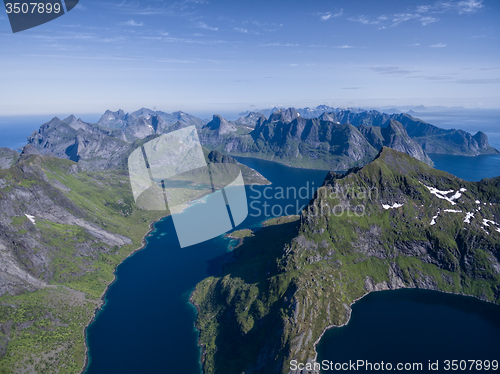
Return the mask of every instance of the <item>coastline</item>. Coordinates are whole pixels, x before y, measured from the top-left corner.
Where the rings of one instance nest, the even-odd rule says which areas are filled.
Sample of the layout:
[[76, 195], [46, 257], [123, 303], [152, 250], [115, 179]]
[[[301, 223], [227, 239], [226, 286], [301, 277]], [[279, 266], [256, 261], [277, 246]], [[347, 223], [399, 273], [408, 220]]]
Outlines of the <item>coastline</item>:
[[[105, 296], [112, 284], [117, 280], [116, 271], [118, 267], [127, 259], [146, 247], [147, 243], [146, 239], [155, 229], [154, 225], [170, 215], [172, 215], [169, 213], [155, 221], [149, 223], [149, 229], [142, 239], [142, 243], [140, 247], [134, 250], [117, 265], [113, 271], [113, 279], [105, 288], [99, 299], [99, 305], [94, 309], [94, 313], [90, 320], [83, 328], [85, 354], [84, 363], [80, 372], [80, 374], [84, 374], [89, 363], [89, 349], [87, 339], [87, 330], [98, 315], [106, 301]], [[206, 197], [212, 193], [208, 193], [201, 196], [197, 199], [186, 204], [182, 211], [174, 214], [182, 213], [187, 209], [193, 205], [204, 203], [206, 203]], [[191, 293], [189, 300], [192, 305], [194, 305], [198, 314], [200, 311], [199, 306], [192, 301], [192, 295], [196, 288]], [[203, 363], [205, 355], [204, 345], [197, 344], [202, 348], [201, 362]], [[263, 185], [259, 183], [253, 183], [249, 185]], [[238, 246], [242, 244], [243, 240], [242, 239]], [[200, 331], [195, 324], [195, 328]]]
[[[204, 372], [203, 369], [203, 364], [205, 360], [206, 354], [206, 346], [200, 342], [200, 333], [201, 331], [196, 324], [196, 319], [194, 325], [195, 328], [198, 332], [198, 345], [200, 348], [200, 368], [202, 373]], [[189, 299], [190, 304], [194, 306], [196, 308], [197, 314], [199, 314], [201, 310], [199, 305], [193, 300], [193, 295], [196, 290], [196, 286], [191, 293]]]
[[[236, 157], [241, 158], [259, 160], [277, 163], [284, 166], [297, 169], [298, 169], [319, 170], [328, 172], [332, 170], [332, 169], [313, 168], [309, 167], [294, 166], [275, 159], [271, 159], [256, 157], [255, 155], [249, 156], [242, 156], [238, 154], [234, 154], [230, 153], [228, 155], [234, 158]], [[340, 172], [344, 173], [347, 171], [342, 171]], [[235, 160], [239, 162], [237, 159]]]
[[[312, 362], [317, 362], [318, 354], [317, 347], [323, 337], [328, 330], [335, 328], [339, 328], [347, 325], [351, 319], [352, 311], [352, 306], [358, 301], [362, 299], [368, 295], [374, 292], [392, 291], [400, 289], [415, 290], [421, 290], [432, 291], [451, 295], [471, 297], [476, 299], [480, 301], [495, 305], [500, 306], [500, 304], [495, 303], [491, 301], [481, 299], [475, 295], [471, 295], [463, 293], [450, 292], [437, 289], [424, 288], [414, 287], [397, 287], [399, 288], [389, 289], [375, 290], [369, 291], [358, 298], [352, 301], [349, 305], [349, 309], [347, 312], [347, 317], [346, 322], [340, 325], [330, 325], [324, 328], [323, 331], [318, 338], [314, 343], [313, 347], [315, 355]], [[313, 374], [317, 374], [319, 372], [313, 372]]]
[[138, 248], [134, 250], [127, 256], [117, 265], [113, 271], [113, 279], [106, 287], [99, 299], [99, 305], [94, 309], [94, 313], [88, 323], [84, 326], [83, 331], [84, 338], [85, 354], [84, 363], [82, 368], [79, 374], [84, 374], [86, 370], [89, 363], [89, 349], [87, 339], [87, 329], [92, 323], [98, 315], [102, 308], [106, 304], [105, 296], [109, 289], [112, 284], [117, 280], [116, 271], [117, 269], [124, 261], [132, 256], [139, 251], [144, 249], [146, 247], [147, 243], [146, 239], [155, 229], [154, 225], [170, 215], [171, 214], [167, 214], [159, 219], [150, 223], [148, 232], [144, 236], [142, 240], [142, 245]]

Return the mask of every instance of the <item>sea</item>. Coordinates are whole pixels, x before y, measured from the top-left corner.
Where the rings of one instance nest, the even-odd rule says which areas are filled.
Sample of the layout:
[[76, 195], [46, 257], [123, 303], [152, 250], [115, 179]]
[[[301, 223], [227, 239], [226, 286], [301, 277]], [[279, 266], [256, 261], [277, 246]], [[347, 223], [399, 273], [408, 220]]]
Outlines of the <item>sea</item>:
[[[85, 374], [130, 373], [168, 373], [201, 374], [198, 333], [194, 326], [197, 311], [189, 302], [189, 297], [196, 284], [204, 278], [218, 274], [223, 263], [231, 261], [235, 240], [220, 236], [188, 248], [180, 248], [171, 217], [167, 217], [154, 224], [154, 229], [146, 238], [146, 246], [119, 265], [116, 270], [116, 280], [105, 295], [105, 303], [87, 329], [88, 363]], [[345, 327], [328, 329], [318, 345], [318, 358], [334, 365], [360, 360], [367, 364], [379, 364], [383, 361], [392, 365], [422, 363], [423, 372], [446, 372], [446, 359], [461, 369], [463, 360], [481, 360], [482, 373], [488, 360], [491, 371], [492, 360], [500, 360], [500, 307], [473, 298], [429, 291], [403, 290], [372, 293], [354, 304], [350, 322]], [[279, 215], [298, 213], [313, 196], [315, 189], [321, 186], [327, 171], [291, 168], [272, 162], [248, 158], [238, 158], [239, 161], [257, 170], [273, 183], [269, 186], [245, 186], [249, 203], [249, 216], [237, 229], [258, 228], [262, 221]], [[436, 167], [470, 181], [500, 176], [500, 155], [473, 157], [431, 155]], [[495, 122], [500, 111], [496, 111], [474, 126], [477, 115], [455, 119], [448, 113], [434, 113], [423, 119], [442, 127], [466, 129], [473, 132], [481, 130], [487, 133], [492, 145], [500, 149], [500, 140]], [[0, 118], [0, 145], [17, 149], [25, 144], [27, 136], [51, 117]], [[275, 193], [280, 188], [303, 192], [279, 198]], [[267, 209], [261, 202], [264, 195], [269, 196]], [[188, 208], [182, 214], [188, 215], [193, 211]]]

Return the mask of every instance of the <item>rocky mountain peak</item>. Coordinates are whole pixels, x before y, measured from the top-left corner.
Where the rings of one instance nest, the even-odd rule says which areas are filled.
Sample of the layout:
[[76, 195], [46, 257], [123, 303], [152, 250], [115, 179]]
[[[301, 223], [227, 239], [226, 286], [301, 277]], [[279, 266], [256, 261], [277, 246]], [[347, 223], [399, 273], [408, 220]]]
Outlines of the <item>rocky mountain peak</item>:
[[77, 121], [77, 118], [73, 115], [71, 115], [61, 121], [64, 122], [68, 124], [73, 122]]
[[280, 109], [277, 111], [271, 114], [269, 118], [269, 122], [276, 122], [280, 121], [281, 122], [286, 123], [290, 122], [299, 117], [300, 117], [300, 114], [293, 108], [289, 108], [287, 109]]
[[236, 127], [223, 118], [219, 115], [213, 115], [213, 119], [202, 128], [217, 131], [219, 135], [221, 135], [237, 131]]

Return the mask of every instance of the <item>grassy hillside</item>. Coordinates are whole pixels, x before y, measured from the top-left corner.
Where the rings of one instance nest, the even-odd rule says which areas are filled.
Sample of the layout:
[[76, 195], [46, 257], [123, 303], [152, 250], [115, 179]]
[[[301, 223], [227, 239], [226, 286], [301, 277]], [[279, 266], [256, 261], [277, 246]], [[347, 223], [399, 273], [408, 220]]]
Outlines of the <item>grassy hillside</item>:
[[[41, 280], [40, 284], [25, 283], [8, 272], [3, 273], [12, 285], [0, 298], [0, 373], [36, 372], [41, 373], [77, 373], [83, 368], [85, 354], [83, 330], [93, 316], [95, 308], [101, 304], [100, 297], [112, 280], [115, 267], [134, 251], [142, 246], [142, 239], [149, 229], [150, 223], [157, 220], [166, 213], [139, 210], [135, 207], [127, 175], [122, 172], [79, 172], [74, 162], [59, 159], [34, 156], [8, 170], [0, 170], [0, 197], [2, 230], [0, 245], [13, 259], [12, 269], [19, 269]], [[105, 230], [111, 237], [100, 237], [101, 233], [95, 227]], [[125, 245], [111, 245], [114, 239], [122, 239]], [[26, 218], [25, 213], [35, 216], [36, 225]], [[45, 219], [43, 215], [49, 216], [52, 211], [52, 219]]]

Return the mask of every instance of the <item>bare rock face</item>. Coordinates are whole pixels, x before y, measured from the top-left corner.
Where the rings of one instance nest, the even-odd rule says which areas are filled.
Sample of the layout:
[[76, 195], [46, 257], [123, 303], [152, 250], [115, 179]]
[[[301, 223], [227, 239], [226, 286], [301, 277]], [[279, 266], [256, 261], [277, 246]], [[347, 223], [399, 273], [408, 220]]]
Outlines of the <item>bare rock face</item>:
[[214, 115], [213, 120], [208, 123], [202, 128], [207, 129], [208, 129], [215, 132], [218, 136], [223, 135], [231, 133], [237, 131], [236, 127], [220, 116], [218, 115]]
[[245, 116], [241, 117], [234, 122], [236, 125], [247, 126], [245, 127], [255, 128], [255, 127], [259, 120], [266, 120], [266, 118], [263, 114], [255, 112], [250, 112]]
[[331, 170], [346, 170], [364, 165], [376, 156], [381, 147], [386, 146], [405, 153], [428, 164], [433, 164], [426, 152], [473, 155], [499, 152], [490, 146], [486, 135], [481, 132], [473, 135], [460, 130], [443, 130], [406, 114], [386, 114], [375, 111], [343, 110], [324, 112], [317, 118], [310, 118], [321, 110], [332, 110], [328, 107], [313, 110], [304, 109], [300, 112], [292, 108], [270, 110], [268, 120], [260, 113], [251, 113], [233, 122], [228, 121], [218, 115], [214, 115], [212, 120], [206, 124], [200, 119], [182, 112], [167, 113], [144, 108], [132, 113], [106, 111], [96, 125], [87, 123], [72, 116], [62, 120], [55, 118], [40, 127], [39, 132], [34, 132], [28, 140], [30, 144], [43, 154], [52, 154], [80, 162], [87, 168], [101, 170], [107, 168], [123, 167], [126, 158], [131, 151], [124, 145], [193, 125], [198, 128], [200, 140], [206, 148], [234, 155], [249, 156], [273, 160], [292, 166]]
[[235, 128], [218, 116], [200, 131], [201, 142], [210, 149], [215, 149], [235, 155], [245, 155], [278, 161], [288, 165], [331, 170], [346, 170], [352, 167], [364, 165], [376, 156], [381, 147], [388, 146], [406, 153], [428, 164], [432, 162], [420, 145], [409, 136], [403, 126], [388, 115], [375, 112], [354, 113], [349, 111], [334, 113], [325, 113], [318, 118], [305, 118], [292, 108], [275, 110], [268, 118], [251, 113], [247, 116], [254, 115], [255, 125], [252, 131], [241, 131], [250, 127], [237, 124], [247, 117], [234, 122], [241, 130], [237, 132]]
[[400, 122], [406, 130], [411, 138], [421, 145], [424, 151], [428, 153], [435, 153], [473, 156], [483, 154], [499, 154], [500, 152], [494, 148], [490, 146], [487, 136], [480, 131], [474, 135], [462, 130], [458, 130], [452, 129], [448, 130], [442, 129], [420, 120], [407, 114], [396, 114], [391, 117]]
[[7, 169], [9, 168], [16, 163], [20, 155], [18, 152], [9, 148], [0, 148], [0, 169]]
[[[24, 290], [33, 290], [47, 286], [52, 276], [51, 264], [54, 259], [54, 248], [42, 239], [42, 234], [37, 228], [41, 220], [42, 228], [46, 226], [43, 222], [47, 222], [78, 227], [96, 242], [102, 243], [109, 248], [133, 243], [129, 238], [109, 232], [96, 224], [90, 216], [66, 197], [64, 193], [71, 190], [60, 182], [51, 183], [38, 164], [42, 156], [29, 144], [24, 150], [17, 164], [9, 172], [13, 172], [14, 178], [1, 179], [0, 210], [0, 295], [7, 293], [16, 294]], [[95, 251], [92, 247], [93, 242], [91, 240], [80, 244], [79, 251], [89, 254]], [[71, 173], [71, 167], [66, 170]]]

